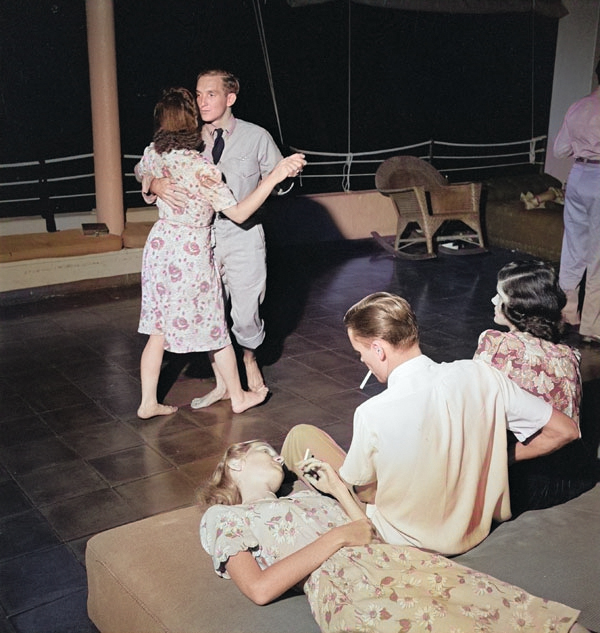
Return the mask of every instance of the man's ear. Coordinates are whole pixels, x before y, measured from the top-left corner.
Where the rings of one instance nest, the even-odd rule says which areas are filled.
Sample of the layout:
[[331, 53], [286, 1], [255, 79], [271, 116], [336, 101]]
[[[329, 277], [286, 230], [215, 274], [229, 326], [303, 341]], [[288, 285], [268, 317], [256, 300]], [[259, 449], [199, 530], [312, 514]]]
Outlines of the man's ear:
[[378, 356], [379, 360], [383, 360], [386, 356], [385, 347], [382, 341], [378, 339], [374, 339], [371, 343], [371, 347]]
[[237, 95], [233, 92], [231, 92], [227, 94], [226, 103], [228, 107], [232, 107], [237, 99]]

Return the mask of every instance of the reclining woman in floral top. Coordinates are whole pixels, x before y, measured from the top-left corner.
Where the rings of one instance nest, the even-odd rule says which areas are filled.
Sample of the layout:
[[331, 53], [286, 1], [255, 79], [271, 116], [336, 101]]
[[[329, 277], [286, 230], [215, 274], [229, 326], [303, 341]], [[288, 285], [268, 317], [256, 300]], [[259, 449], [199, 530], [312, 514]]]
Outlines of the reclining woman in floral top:
[[367, 519], [331, 466], [311, 457], [298, 464], [305, 478], [327, 496], [306, 488], [281, 497], [276, 496], [285, 477], [282, 459], [270, 445], [259, 440], [231, 445], [199, 496], [201, 502], [209, 506], [202, 519], [200, 533], [203, 548], [212, 556], [216, 574], [232, 579], [241, 591], [257, 604], [267, 604], [293, 588], [302, 589], [308, 597], [313, 615], [322, 631], [394, 631], [424, 630], [432, 632], [473, 631], [505, 633], [512, 630], [527, 631], [579, 632], [586, 630], [575, 622], [579, 612], [567, 606], [535, 597], [516, 587], [465, 567], [439, 555], [416, 548], [382, 543]]

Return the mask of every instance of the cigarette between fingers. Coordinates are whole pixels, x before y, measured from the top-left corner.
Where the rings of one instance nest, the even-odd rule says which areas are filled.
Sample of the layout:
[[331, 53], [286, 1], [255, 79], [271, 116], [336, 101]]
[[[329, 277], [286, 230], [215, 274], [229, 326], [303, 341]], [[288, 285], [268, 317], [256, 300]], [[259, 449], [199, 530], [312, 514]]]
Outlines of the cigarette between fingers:
[[370, 369], [361, 383], [359, 388], [362, 390], [365, 386], [367, 382], [372, 374], [372, 373]]

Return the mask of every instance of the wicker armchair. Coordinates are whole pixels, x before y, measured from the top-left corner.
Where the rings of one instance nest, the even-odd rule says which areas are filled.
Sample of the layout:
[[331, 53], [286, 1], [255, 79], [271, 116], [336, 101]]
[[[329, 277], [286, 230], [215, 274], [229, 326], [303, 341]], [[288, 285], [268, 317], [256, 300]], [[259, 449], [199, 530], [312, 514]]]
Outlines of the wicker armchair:
[[[480, 218], [480, 209], [481, 183], [449, 184], [444, 176], [428, 163], [414, 156], [397, 156], [385, 160], [378, 168], [375, 177], [376, 188], [381, 193], [392, 198], [398, 214], [397, 231], [393, 247], [374, 232], [373, 237], [384, 247], [396, 256], [414, 259], [423, 259], [436, 257], [434, 242], [455, 242], [442, 248], [444, 252], [454, 254], [473, 254], [485, 251]], [[442, 225], [449, 220], [461, 221], [472, 230], [449, 235], [436, 235]], [[404, 250], [417, 243], [426, 243], [427, 253], [411, 253]], [[419, 224], [416, 231], [410, 224]], [[469, 247], [459, 248], [461, 244]]]

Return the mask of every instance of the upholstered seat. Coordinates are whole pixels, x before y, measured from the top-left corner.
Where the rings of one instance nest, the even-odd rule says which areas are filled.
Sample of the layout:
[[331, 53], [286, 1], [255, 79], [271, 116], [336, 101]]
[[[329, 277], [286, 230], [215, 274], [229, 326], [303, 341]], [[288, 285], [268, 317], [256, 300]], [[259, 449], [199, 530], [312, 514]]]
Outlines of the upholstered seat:
[[[378, 192], [393, 199], [398, 214], [397, 229], [393, 249], [377, 234], [372, 234], [382, 245], [390, 250], [397, 256], [421, 259], [436, 257], [434, 242], [454, 242], [445, 252], [461, 254], [472, 254], [485, 250], [480, 215], [481, 183], [471, 183], [449, 184], [445, 177], [426, 161], [412, 156], [397, 156], [386, 160], [378, 168], [375, 177], [375, 182]], [[451, 220], [460, 221], [470, 229], [449, 234], [437, 234], [444, 223]], [[409, 253], [406, 249], [418, 243], [426, 243], [427, 253]], [[414, 224], [418, 225], [417, 231], [412, 230]], [[467, 249], [461, 246], [470, 245]]]

